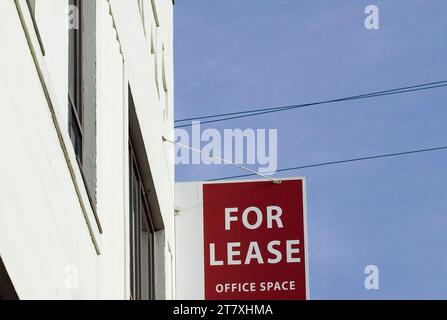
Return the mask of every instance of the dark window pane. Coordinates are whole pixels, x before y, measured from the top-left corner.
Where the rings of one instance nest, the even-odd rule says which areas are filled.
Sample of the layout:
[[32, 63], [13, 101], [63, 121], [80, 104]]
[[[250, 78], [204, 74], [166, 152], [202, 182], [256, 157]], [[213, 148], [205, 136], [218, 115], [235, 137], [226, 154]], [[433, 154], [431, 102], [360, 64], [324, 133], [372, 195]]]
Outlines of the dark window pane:
[[82, 56], [81, 45], [82, 41], [81, 18], [81, 0], [70, 0], [69, 2], [70, 6], [76, 6], [78, 14], [75, 18], [79, 20], [78, 27], [80, 28], [69, 28], [68, 33], [69, 38], [68, 49], [68, 87], [69, 109], [69, 115], [70, 135], [76, 155], [80, 164], [82, 164], [83, 157], [82, 154], [83, 133], [82, 86]]
[[153, 254], [154, 250], [153, 243], [154, 231], [152, 226], [150, 222], [150, 213], [148, 207], [144, 198], [144, 194], [143, 189], [141, 193], [142, 199], [142, 205], [141, 216], [142, 220], [141, 231], [142, 246], [141, 247], [141, 263], [142, 273], [141, 277], [142, 287], [142, 300], [149, 300], [154, 298], [154, 269], [153, 265], [154, 261], [154, 256]]
[[73, 104], [77, 103], [76, 102], [75, 85], [76, 74], [75, 69], [76, 71], [75, 63], [76, 65], [75, 52], [75, 37], [74, 32], [73, 30], [69, 30], [69, 59], [68, 64], [69, 62], [68, 74], [69, 78], [68, 85], [69, 95]]
[[154, 298], [154, 230], [151, 221], [150, 210], [145, 196], [143, 184], [140, 176], [139, 171], [133, 150], [130, 144], [129, 159], [130, 163], [129, 168], [129, 182], [130, 218], [130, 234], [131, 258], [130, 262], [131, 276], [131, 290], [132, 298], [136, 300], [150, 300]]

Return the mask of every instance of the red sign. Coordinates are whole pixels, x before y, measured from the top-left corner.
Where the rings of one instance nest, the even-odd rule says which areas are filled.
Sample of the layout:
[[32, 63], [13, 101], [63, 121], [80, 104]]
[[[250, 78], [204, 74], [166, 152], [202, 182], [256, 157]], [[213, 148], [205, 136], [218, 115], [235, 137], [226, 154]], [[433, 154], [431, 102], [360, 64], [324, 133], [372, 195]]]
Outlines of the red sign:
[[279, 184], [271, 182], [254, 182], [207, 184], [203, 185], [204, 251], [205, 275], [205, 299], [216, 300], [260, 300], [264, 299], [277, 300], [299, 300], [307, 298], [306, 226], [304, 184], [302, 179], [286, 180]]

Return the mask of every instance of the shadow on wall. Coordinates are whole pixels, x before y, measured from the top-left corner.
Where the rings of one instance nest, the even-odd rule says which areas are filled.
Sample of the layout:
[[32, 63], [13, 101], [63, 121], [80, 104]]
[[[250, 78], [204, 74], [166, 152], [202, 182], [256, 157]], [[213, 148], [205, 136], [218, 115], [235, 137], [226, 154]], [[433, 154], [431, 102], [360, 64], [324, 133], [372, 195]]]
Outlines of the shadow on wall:
[[1, 258], [0, 256], [0, 300], [17, 300], [19, 299], [14, 287]]

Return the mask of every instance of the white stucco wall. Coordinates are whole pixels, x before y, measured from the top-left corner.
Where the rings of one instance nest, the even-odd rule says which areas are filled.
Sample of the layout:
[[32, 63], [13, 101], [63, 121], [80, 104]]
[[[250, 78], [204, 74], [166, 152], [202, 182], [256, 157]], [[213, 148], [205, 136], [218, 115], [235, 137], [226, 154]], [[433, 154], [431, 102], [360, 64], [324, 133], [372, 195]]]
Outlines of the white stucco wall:
[[[0, 159], [0, 254], [21, 299], [129, 299], [128, 183], [128, 139], [127, 88], [130, 83], [137, 113], [165, 227], [164, 248], [165, 286], [166, 298], [174, 297], [173, 265], [175, 256], [173, 186], [174, 182], [173, 147], [162, 142], [162, 135], [172, 136], [173, 121], [172, 0], [156, 0], [160, 27], [153, 22], [151, 0], [143, 0], [145, 17], [143, 23], [137, 1], [97, 0], [96, 89], [97, 119], [97, 210], [103, 231], [101, 234], [94, 217], [68, 135], [67, 121], [68, 37], [66, 25], [68, 0], [38, 0], [36, 20], [45, 50], [45, 57], [41, 53], [26, 4], [26, 0], [0, 1], [0, 40], [3, 48], [0, 52], [0, 148], [2, 152]], [[165, 86], [162, 72], [158, 73], [160, 93], [158, 93], [155, 77], [155, 53], [161, 56], [164, 48], [165, 56]], [[144, 32], [143, 25], [151, 26], [152, 32]], [[157, 59], [160, 72], [163, 59]], [[165, 87], [169, 103], [166, 109]], [[152, 54], [151, 41], [156, 49]]]

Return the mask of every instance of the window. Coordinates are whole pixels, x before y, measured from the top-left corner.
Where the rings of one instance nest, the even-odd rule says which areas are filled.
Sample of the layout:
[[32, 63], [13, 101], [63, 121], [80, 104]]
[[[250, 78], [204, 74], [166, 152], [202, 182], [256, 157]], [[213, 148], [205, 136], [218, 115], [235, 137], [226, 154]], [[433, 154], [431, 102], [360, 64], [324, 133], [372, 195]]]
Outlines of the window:
[[153, 300], [155, 295], [154, 248], [154, 227], [152, 221], [150, 208], [147, 202], [146, 195], [132, 144], [129, 144], [129, 158], [130, 164], [129, 168], [130, 188], [130, 258], [131, 284], [131, 298], [134, 300]]
[[78, 20], [76, 26], [78, 27], [69, 28], [69, 70], [68, 74], [69, 78], [68, 84], [69, 84], [68, 100], [69, 108], [69, 133], [79, 165], [82, 167], [83, 159], [83, 106], [82, 83], [82, 8], [81, 10], [82, 0], [70, 0], [69, 3], [71, 8], [77, 8], [78, 15], [76, 17]]
[[96, 5], [94, 1], [73, 0], [69, 0], [68, 21], [68, 106], [68, 128], [69, 134], [87, 193], [99, 230], [102, 234], [102, 227], [96, 209], [96, 193], [97, 183], [96, 170], [97, 168], [96, 159], [96, 84], [95, 79], [96, 69], [96, 46], [94, 45], [96, 40]]

